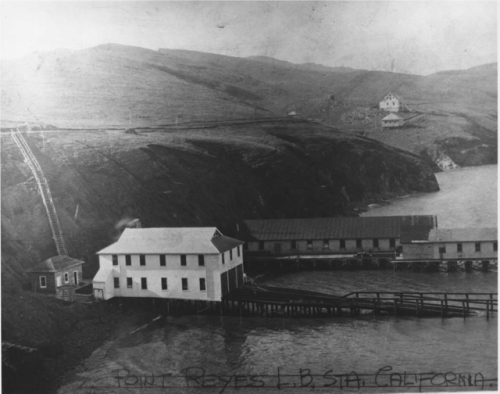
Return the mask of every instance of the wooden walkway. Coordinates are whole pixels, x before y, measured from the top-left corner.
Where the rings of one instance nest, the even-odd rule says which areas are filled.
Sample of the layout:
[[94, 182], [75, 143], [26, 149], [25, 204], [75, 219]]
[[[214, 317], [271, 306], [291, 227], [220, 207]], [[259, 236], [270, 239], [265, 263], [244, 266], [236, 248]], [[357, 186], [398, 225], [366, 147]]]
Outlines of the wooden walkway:
[[221, 308], [222, 313], [237, 314], [244, 316], [287, 317], [325, 317], [342, 316], [348, 314], [352, 316], [369, 313], [391, 315], [411, 315], [421, 317], [466, 317], [476, 315], [483, 315], [488, 318], [497, 312], [497, 293], [454, 293], [432, 292], [354, 292], [343, 296], [339, 296], [301, 290], [263, 286], [251, 286], [247, 285], [223, 297]]

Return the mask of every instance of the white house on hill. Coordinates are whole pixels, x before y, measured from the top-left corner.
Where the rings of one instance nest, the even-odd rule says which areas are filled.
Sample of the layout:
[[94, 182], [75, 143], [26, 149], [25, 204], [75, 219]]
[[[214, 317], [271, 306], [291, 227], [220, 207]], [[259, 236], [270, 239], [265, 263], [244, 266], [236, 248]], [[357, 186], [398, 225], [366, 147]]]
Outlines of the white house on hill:
[[403, 100], [401, 97], [396, 95], [392, 93], [388, 93], [379, 104], [380, 109], [387, 111], [393, 112], [397, 112], [404, 111], [405, 107]]
[[172, 299], [220, 301], [222, 296], [231, 290], [240, 287], [243, 283], [243, 264], [242, 241], [225, 236], [213, 226], [203, 228], [126, 228], [118, 241], [98, 252], [100, 268], [93, 280], [94, 296], [98, 299], [107, 300], [114, 297], [148, 297]]

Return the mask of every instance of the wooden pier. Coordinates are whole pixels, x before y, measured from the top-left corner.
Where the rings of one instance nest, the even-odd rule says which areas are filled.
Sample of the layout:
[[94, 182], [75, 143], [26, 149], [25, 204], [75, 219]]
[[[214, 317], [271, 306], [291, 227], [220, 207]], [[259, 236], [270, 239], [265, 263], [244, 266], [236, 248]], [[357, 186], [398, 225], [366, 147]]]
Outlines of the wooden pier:
[[420, 260], [411, 260], [397, 259], [390, 262], [394, 271], [399, 270], [408, 270], [416, 272], [456, 272], [463, 271], [467, 272], [478, 271], [486, 272], [492, 270], [497, 270], [498, 264], [496, 259], [474, 259], [460, 260], [452, 259]]
[[227, 314], [235, 314], [244, 316], [283, 317], [327, 317], [351, 315], [356, 316], [369, 313], [391, 315], [411, 315], [421, 317], [466, 317], [474, 315], [483, 315], [488, 318], [497, 312], [497, 293], [454, 293], [432, 292], [355, 292], [342, 296], [338, 296], [300, 290], [260, 286], [260, 287], [245, 286], [230, 293], [222, 299], [221, 312]]

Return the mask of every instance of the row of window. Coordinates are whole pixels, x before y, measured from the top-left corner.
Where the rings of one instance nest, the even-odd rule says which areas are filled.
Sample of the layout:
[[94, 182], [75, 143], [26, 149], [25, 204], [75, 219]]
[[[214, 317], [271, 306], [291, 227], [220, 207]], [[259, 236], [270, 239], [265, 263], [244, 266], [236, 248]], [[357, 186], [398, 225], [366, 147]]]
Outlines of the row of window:
[[[456, 252], [463, 252], [463, 248], [462, 243], [457, 243], [456, 246]], [[475, 243], [475, 250], [476, 252], [480, 252], [481, 250], [481, 244], [482, 243], [479, 242]], [[439, 246], [439, 253], [443, 254], [446, 253], [446, 245], [442, 246]], [[497, 242], [494, 242], [493, 245], [493, 251], [497, 251]]]
[[[40, 276], [39, 278], [39, 282], [40, 288], [46, 288], [47, 286], [47, 281], [46, 276]], [[79, 283], [78, 278], [78, 271], [74, 271], [73, 276], [74, 274], [74, 278], [75, 284], [78, 284]], [[64, 281], [65, 283], [69, 283], [69, 273], [67, 272], [65, 272], [63, 276], [64, 276]]]
[[[199, 278], [199, 291], [206, 291], [206, 282], [205, 278]], [[182, 286], [182, 290], [185, 291], [189, 290], [189, 285], [188, 278], [181, 278]], [[161, 286], [162, 290], [168, 290], [168, 281], [166, 277], [161, 278]], [[141, 278], [141, 290], [148, 290], [148, 285], [147, 278]], [[133, 288], [133, 278], [127, 276], [126, 281], [126, 288]], [[116, 277], [114, 279], [114, 288], [119, 290], [120, 286], [120, 278]]]
[[[392, 237], [389, 241], [389, 246], [393, 248], [396, 247], [396, 240]], [[340, 249], [346, 249], [346, 240], [342, 239], [339, 240], [340, 244]], [[330, 248], [330, 240], [323, 240], [323, 247], [326, 249]], [[356, 248], [362, 248], [362, 239], [356, 239]], [[307, 249], [313, 249], [313, 240], [307, 240]], [[378, 249], [379, 245], [379, 239], [373, 239], [373, 247]], [[291, 249], [297, 249], [297, 241], [292, 239], [291, 244]], [[264, 241], [259, 241], [259, 249], [263, 251], [265, 247], [264, 245]]]
[[[187, 266], [187, 255], [183, 254], [180, 257], [180, 266]], [[205, 255], [198, 255], [198, 266], [205, 266]], [[140, 266], [146, 266], [146, 255], [142, 254], [139, 256]], [[160, 255], [160, 266], [166, 266], [166, 255]], [[131, 259], [132, 255], [125, 255], [126, 266], [131, 266]], [[112, 256], [112, 264], [116, 266], [118, 263], [118, 255], [114, 254]], [[230, 256], [230, 261], [234, 260], [233, 259], [233, 249], [229, 250]], [[237, 255], [239, 258], [241, 254], [240, 247], [237, 247]], [[222, 253], [222, 263], [225, 264], [225, 253]]]

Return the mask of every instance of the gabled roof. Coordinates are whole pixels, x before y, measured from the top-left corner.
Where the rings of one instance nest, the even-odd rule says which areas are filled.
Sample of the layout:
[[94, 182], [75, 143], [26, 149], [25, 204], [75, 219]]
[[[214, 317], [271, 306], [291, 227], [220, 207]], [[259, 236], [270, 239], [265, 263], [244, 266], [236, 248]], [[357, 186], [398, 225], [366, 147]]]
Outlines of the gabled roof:
[[398, 99], [399, 101], [403, 101], [402, 97], [398, 95], [391, 92], [389, 92], [389, 93], [385, 95], [383, 99], [381, 101], [385, 100], [389, 95], [391, 95]]
[[497, 232], [497, 228], [460, 228], [458, 229], [434, 229], [430, 231], [428, 240], [431, 242], [464, 242], [487, 241], [497, 241], [498, 237]]
[[247, 241], [253, 240], [264, 241], [338, 239], [399, 238], [403, 228], [418, 226], [432, 228], [437, 226], [437, 220], [435, 216], [427, 215], [423, 216], [395, 216], [373, 217], [349, 217], [327, 218], [289, 219], [245, 220], [241, 227], [240, 237]]
[[186, 227], [182, 228], [126, 228], [118, 241], [96, 253], [99, 254], [217, 254], [233, 248], [239, 245], [243, 244], [243, 242], [223, 235], [214, 227], [193, 228]]
[[57, 272], [79, 265], [84, 264], [84, 261], [79, 260], [66, 256], [62, 255], [58, 255], [50, 258], [42, 262], [27, 270], [29, 272]]
[[405, 119], [393, 113], [392, 113], [388, 115], [382, 119], [382, 121], [391, 120], [403, 120]]

